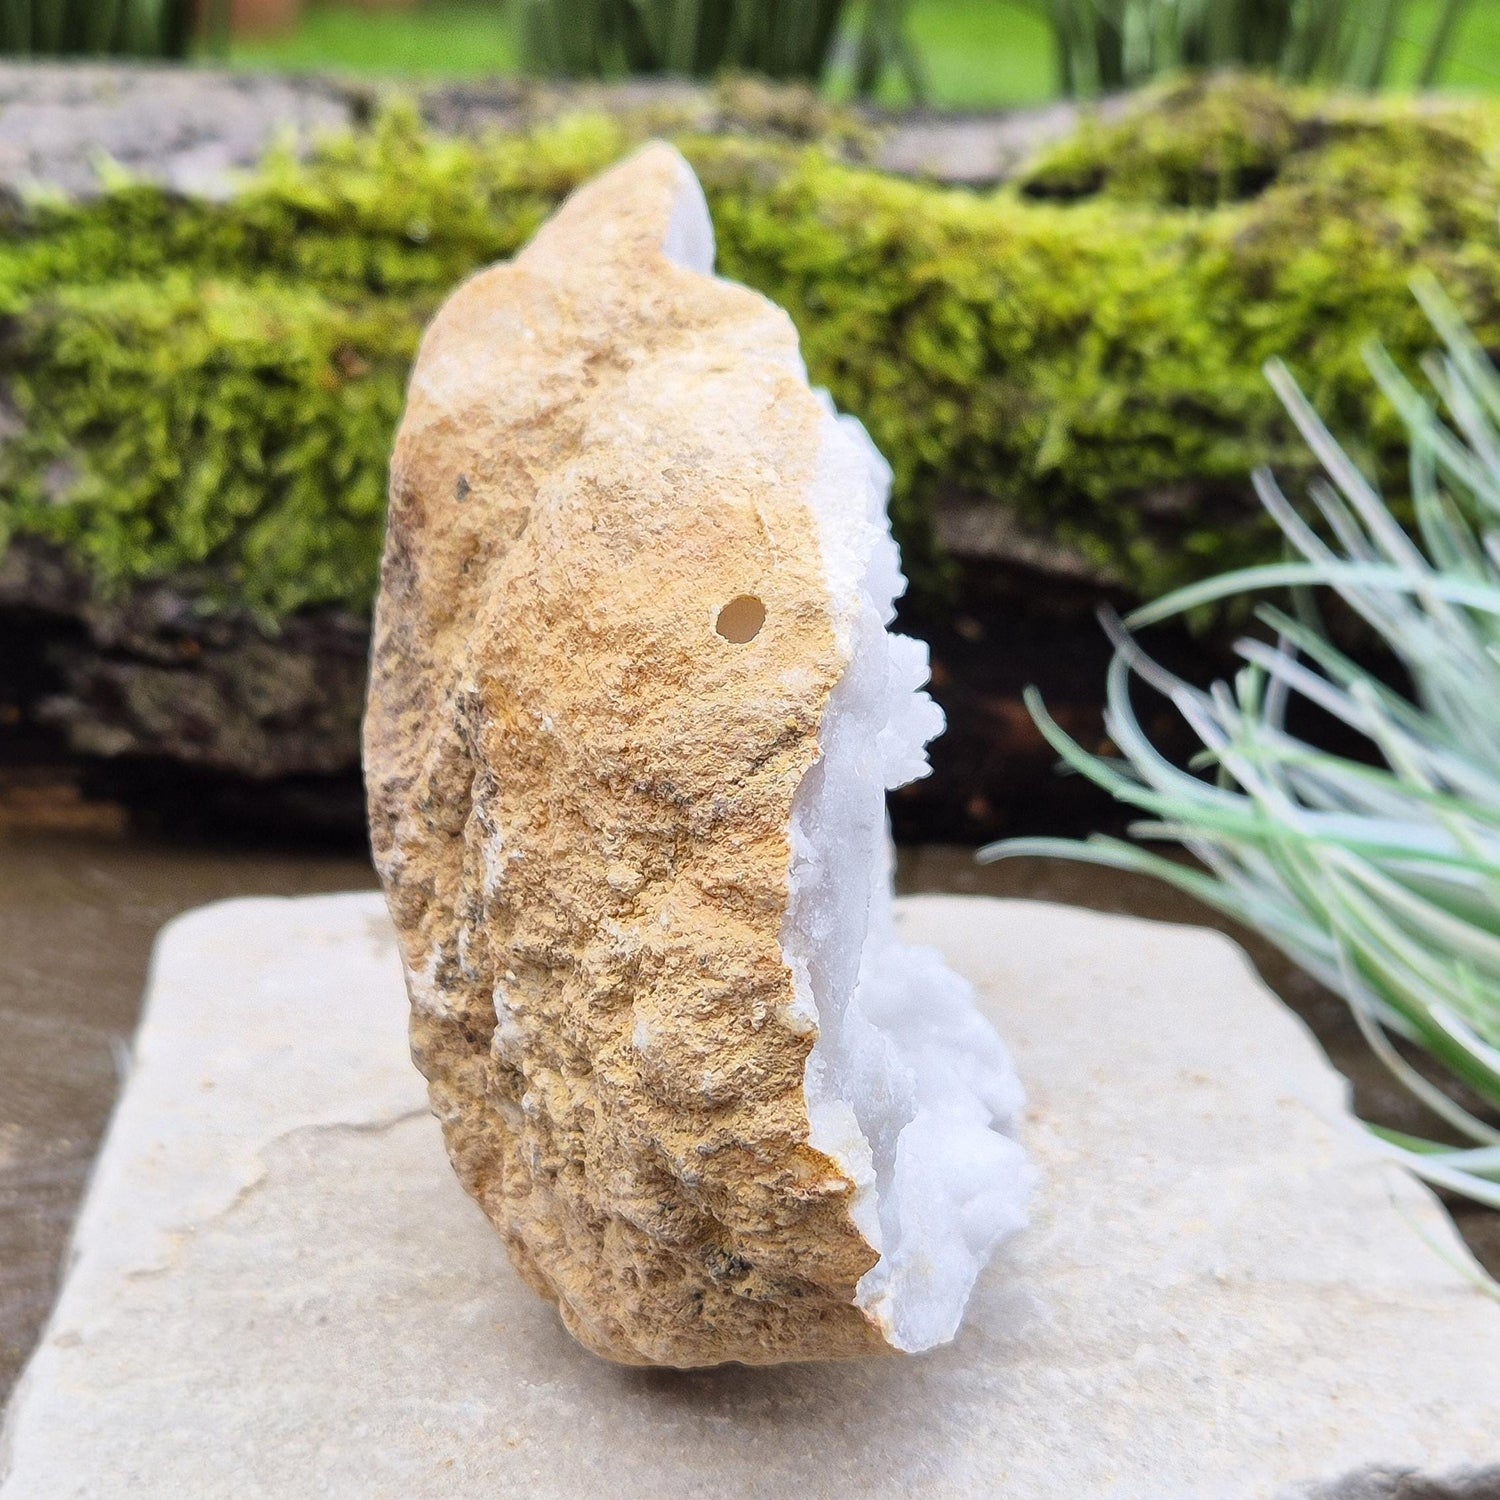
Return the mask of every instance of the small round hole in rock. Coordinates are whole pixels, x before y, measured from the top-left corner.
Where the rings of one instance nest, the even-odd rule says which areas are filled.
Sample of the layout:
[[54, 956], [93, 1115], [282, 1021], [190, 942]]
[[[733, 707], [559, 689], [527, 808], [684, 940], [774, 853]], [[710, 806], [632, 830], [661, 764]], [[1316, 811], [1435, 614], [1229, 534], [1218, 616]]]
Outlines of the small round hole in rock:
[[744, 644], [753, 640], [764, 625], [766, 614], [763, 602], [753, 595], [740, 595], [729, 601], [719, 612], [715, 626], [716, 632], [727, 641], [733, 644]]

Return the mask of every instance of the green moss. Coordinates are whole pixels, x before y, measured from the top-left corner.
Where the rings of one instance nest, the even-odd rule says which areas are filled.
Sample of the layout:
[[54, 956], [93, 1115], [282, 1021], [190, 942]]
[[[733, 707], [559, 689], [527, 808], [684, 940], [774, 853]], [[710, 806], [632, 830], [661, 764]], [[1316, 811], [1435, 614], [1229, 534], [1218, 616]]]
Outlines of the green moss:
[[[723, 269], [785, 304], [800, 328], [811, 373], [864, 421], [897, 470], [897, 526], [916, 557], [923, 557], [933, 496], [945, 485], [988, 493], [1149, 592], [1262, 553], [1270, 541], [1235, 498], [1259, 461], [1302, 461], [1259, 370], [1268, 356], [1285, 357], [1317, 402], [1400, 485], [1400, 430], [1376, 402], [1360, 348], [1378, 335], [1401, 361], [1414, 361], [1429, 339], [1406, 285], [1419, 266], [1440, 278], [1483, 339], [1500, 346], [1500, 189], [1494, 113], [1341, 102], [1236, 81], [1177, 87], [1130, 121], [1086, 125], [1009, 190], [981, 196], [894, 180], [805, 147], [754, 139], [683, 139], [711, 199]], [[435, 139], [398, 113], [371, 132], [335, 141], [307, 164], [277, 158], [227, 203], [188, 202], [128, 184], [89, 205], [34, 205], [0, 236], [0, 375], [25, 429], [0, 455], [0, 532], [46, 535], [76, 551], [105, 589], [164, 574], [198, 579], [209, 604], [240, 603], [272, 617], [318, 602], [368, 607], [380, 540], [385, 463], [417, 334], [449, 287], [475, 268], [515, 250], [564, 194], [634, 144], [628, 127], [596, 117], [476, 144]]]
[[1281, 181], [1349, 174], [1366, 193], [1388, 186], [1436, 197], [1444, 187], [1460, 187], [1472, 210], [1476, 168], [1496, 145], [1500, 119], [1492, 105], [1418, 104], [1403, 100], [1329, 95], [1305, 88], [1287, 88], [1262, 75], [1188, 77], [1141, 92], [1123, 113], [1085, 115], [1074, 135], [1040, 154], [1020, 176], [1016, 186], [1024, 197], [1070, 201], [1099, 197], [1163, 209], [1217, 208], [1254, 198]]
[[365, 605], [378, 562], [385, 497], [385, 461], [418, 331], [406, 308], [342, 307], [302, 288], [241, 285], [172, 275], [162, 280], [67, 288], [29, 308], [12, 333], [13, 399], [25, 432], [4, 453], [5, 511], [11, 528], [62, 543], [85, 561], [105, 589], [156, 576], [198, 577], [207, 604], [247, 603], [262, 612], [281, 613], [324, 601]]
[[1251, 196], [1277, 173], [1298, 146], [1304, 123], [1315, 107], [1315, 95], [1287, 89], [1260, 75], [1232, 76], [1209, 83], [1191, 78], [1146, 92], [1149, 107], [1133, 111], [1123, 119], [1106, 121], [1090, 113], [1073, 136], [1044, 153], [1021, 177], [1021, 190], [1031, 197], [1075, 200], [1098, 195], [1161, 207], [1211, 207]]

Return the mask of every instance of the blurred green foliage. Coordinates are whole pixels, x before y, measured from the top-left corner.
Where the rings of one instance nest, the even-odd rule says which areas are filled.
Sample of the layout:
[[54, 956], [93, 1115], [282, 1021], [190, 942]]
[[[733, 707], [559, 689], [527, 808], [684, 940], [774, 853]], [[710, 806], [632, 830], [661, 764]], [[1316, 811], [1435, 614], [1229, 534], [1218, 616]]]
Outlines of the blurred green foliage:
[[845, 0], [510, 0], [518, 9], [523, 64], [529, 71], [556, 76], [616, 76], [634, 73], [669, 73], [710, 78], [722, 70], [755, 71], [772, 78], [811, 80], [822, 74]]
[[[0, 54], [19, 56], [82, 55], [120, 55], [175, 58], [186, 57], [194, 42], [201, 7], [197, 0], [0, 0]], [[222, 12], [222, 0], [212, 0], [211, 10]]]
[[[712, 78], [725, 71], [752, 72], [777, 80], [817, 81], [824, 75], [847, 7], [846, 0], [510, 0], [517, 13], [521, 63], [526, 71], [544, 76], [580, 78], [659, 74]], [[874, 93], [888, 69], [899, 71], [913, 94], [922, 94], [922, 80], [904, 30], [907, 0], [866, 0], [858, 41], [853, 86], [862, 97]]]
[[[1275, 542], [1245, 486], [1258, 461], [1305, 461], [1259, 371], [1267, 357], [1283, 357], [1334, 427], [1365, 434], [1365, 458], [1399, 490], [1404, 476], [1402, 428], [1377, 399], [1359, 351], [1377, 333], [1399, 362], [1424, 352], [1429, 334], [1407, 286], [1419, 266], [1438, 276], [1483, 340], [1500, 348], [1500, 114], [1492, 107], [1337, 100], [1255, 79], [1172, 85], [1126, 121], [1086, 125], [1004, 190], [982, 196], [889, 178], [808, 145], [733, 136], [680, 141], [704, 182], [719, 236], [721, 269], [784, 304], [799, 327], [811, 375], [865, 422], [896, 470], [895, 517], [904, 545], [921, 565], [935, 497], [950, 485], [986, 495], [1148, 594], [1266, 554]], [[391, 114], [372, 132], [329, 142], [306, 164], [280, 157], [227, 202], [184, 200], [152, 187], [122, 184], [95, 202], [36, 204], [15, 213], [0, 239], [0, 377], [15, 434], [0, 452], [0, 532], [53, 538], [82, 560], [104, 590], [163, 575], [196, 582], [210, 603], [247, 605], [269, 618], [315, 603], [367, 608], [374, 588], [389, 447], [420, 328], [456, 280], [519, 247], [564, 194], [636, 144], [629, 122], [595, 116], [478, 144], [433, 138], [408, 114]]]
[[[1047, 0], [1056, 40], [1063, 93], [1087, 97], [1139, 85], [1182, 70], [1238, 67], [1269, 71], [1285, 81], [1335, 83], [1344, 87], [1374, 89], [1384, 83], [1409, 8], [1405, 0]], [[1416, 81], [1425, 88], [1435, 82], [1451, 47], [1467, 0], [1441, 0], [1441, 9], [1426, 45]]]
[[[332, 0], [312, 0], [299, 28], [284, 37], [236, 38], [228, 54], [232, 65], [381, 73], [431, 77], [480, 77], [516, 71], [515, 11], [496, 0], [423, 0], [419, 8], [367, 10]], [[921, 64], [921, 82], [931, 103], [945, 107], [977, 108], [1040, 103], [1055, 96], [1059, 73], [1058, 50], [1047, 0], [908, 0], [904, 32]], [[1500, 0], [1469, 0], [1458, 22], [1438, 86], [1500, 93]], [[1406, 87], [1417, 82], [1451, 0], [1406, 0], [1392, 49], [1387, 86]], [[852, 0], [823, 85], [837, 98], [853, 93], [864, 9]], [[888, 67], [876, 97], [884, 104], [899, 105], [912, 95], [901, 66]]]

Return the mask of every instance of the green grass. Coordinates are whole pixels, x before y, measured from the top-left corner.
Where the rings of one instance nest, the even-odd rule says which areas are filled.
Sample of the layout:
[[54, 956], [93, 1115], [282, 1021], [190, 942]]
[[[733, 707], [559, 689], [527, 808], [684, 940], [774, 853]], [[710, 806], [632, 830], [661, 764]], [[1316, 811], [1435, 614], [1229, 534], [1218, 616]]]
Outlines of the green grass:
[[[372, 13], [325, 1], [311, 6], [301, 28], [288, 38], [235, 43], [230, 60], [237, 66], [312, 69], [439, 78], [469, 78], [514, 72], [517, 58], [509, 17], [497, 0], [429, 0], [416, 11]], [[1051, 36], [1040, 5], [1023, 0], [913, 0], [910, 27], [926, 68], [933, 104], [951, 108], [975, 108], [1040, 103], [1056, 94], [1056, 69]], [[1446, 88], [1500, 94], [1500, 0], [1472, 0], [1442, 80]], [[1399, 86], [1411, 83], [1425, 40], [1434, 25], [1441, 0], [1413, 0], [1397, 47], [1393, 83]], [[836, 96], [848, 93], [847, 66], [837, 72], [829, 87]], [[885, 102], [901, 102], [900, 91], [893, 86]]]

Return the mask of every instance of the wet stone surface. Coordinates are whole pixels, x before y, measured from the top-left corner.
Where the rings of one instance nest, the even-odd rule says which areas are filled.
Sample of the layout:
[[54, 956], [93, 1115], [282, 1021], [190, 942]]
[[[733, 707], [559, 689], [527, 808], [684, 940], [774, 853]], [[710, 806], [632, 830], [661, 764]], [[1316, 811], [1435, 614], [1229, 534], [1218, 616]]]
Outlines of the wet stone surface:
[[78, 1224], [77, 1256], [53, 1320], [0, 1431], [0, 1494], [9, 1500], [96, 1496], [376, 1495], [701, 1500], [705, 1496], [964, 1496], [1006, 1493], [1051, 1500], [1482, 1500], [1500, 1493], [1500, 1305], [1482, 1291], [1440, 1206], [1351, 1127], [1343, 1086], [1300, 1023], [1257, 982], [1236, 946], [1208, 931], [1034, 902], [927, 896], [899, 902], [894, 921], [908, 940], [939, 947], [1006, 1031], [1028, 1083], [1027, 1142], [1042, 1175], [1029, 1224], [978, 1282], [955, 1342], [921, 1357], [690, 1371], [620, 1369], [576, 1347], [551, 1307], [506, 1266], [496, 1236], [456, 1184], [405, 1043], [406, 998], [379, 894], [218, 903], [175, 922], [158, 944], [151, 998], [130, 1080]]
[[179, 912], [207, 902], [244, 894], [299, 894], [374, 886], [373, 872], [358, 858], [173, 849], [100, 836], [8, 833], [0, 826], [0, 1396], [7, 1390], [28, 1353], [56, 1292], [70, 1226], [119, 1084], [140, 1007], [150, 949], [160, 927]]
[[[358, 857], [146, 845], [124, 837], [13, 833], [0, 836], [0, 1158], [0, 1399], [5, 1395], [35, 1341], [56, 1292], [70, 1227], [114, 1098], [139, 1009], [151, 944], [162, 924], [181, 911], [229, 896], [295, 894], [373, 888], [374, 872]], [[1049, 860], [978, 867], [966, 848], [931, 846], [902, 850], [897, 879], [901, 893], [944, 892], [1027, 897], [1226, 929], [1242, 942], [1267, 982], [1310, 1026], [1339, 1069], [1354, 1080], [1354, 1105], [1363, 1116], [1413, 1131], [1431, 1128], [1419, 1109], [1370, 1056], [1342, 1004], [1262, 943], [1156, 883]], [[1482, 1263], [1500, 1274], [1500, 1214], [1450, 1202], [1460, 1230]]]

